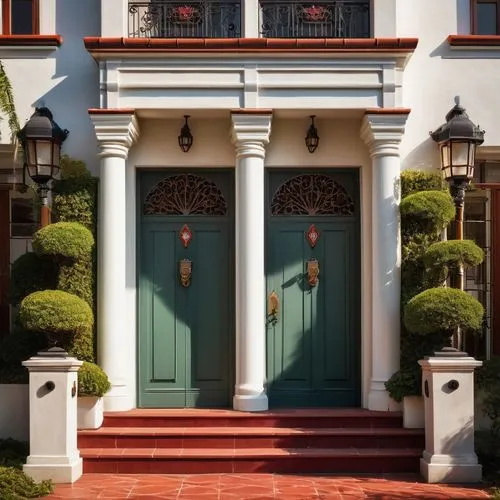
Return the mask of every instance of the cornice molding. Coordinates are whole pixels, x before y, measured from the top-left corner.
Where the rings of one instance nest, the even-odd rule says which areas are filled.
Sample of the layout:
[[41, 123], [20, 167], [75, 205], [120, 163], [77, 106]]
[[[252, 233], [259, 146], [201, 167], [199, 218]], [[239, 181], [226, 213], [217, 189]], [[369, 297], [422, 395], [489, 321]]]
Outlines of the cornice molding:
[[405, 109], [399, 112], [385, 113], [378, 112], [365, 114], [362, 123], [360, 136], [368, 146], [371, 157], [378, 156], [399, 156], [399, 145], [403, 137], [406, 123], [408, 118], [409, 110]]

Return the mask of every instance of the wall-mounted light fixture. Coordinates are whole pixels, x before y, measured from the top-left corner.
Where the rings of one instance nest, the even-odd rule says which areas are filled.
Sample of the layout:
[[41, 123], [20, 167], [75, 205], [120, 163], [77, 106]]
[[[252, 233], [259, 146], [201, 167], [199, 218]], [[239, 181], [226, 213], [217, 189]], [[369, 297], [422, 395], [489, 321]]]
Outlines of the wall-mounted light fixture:
[[181, 129], [180, 134], [178, 137], [178, 142], [181, 149], [185, 153], [189, 151], [193, 143], [193, 137], [189, 128], [188, 123], [189, 115], [184, 115], [185, 123]]
[[319, 144], [319, 136], [316, 128], [314, 122], [315, 115], [310, 115], [311, 123], [309, 127], [305, 138], [305, 142], [308, 149], [310, 153], [314, 153], [317, 148]]

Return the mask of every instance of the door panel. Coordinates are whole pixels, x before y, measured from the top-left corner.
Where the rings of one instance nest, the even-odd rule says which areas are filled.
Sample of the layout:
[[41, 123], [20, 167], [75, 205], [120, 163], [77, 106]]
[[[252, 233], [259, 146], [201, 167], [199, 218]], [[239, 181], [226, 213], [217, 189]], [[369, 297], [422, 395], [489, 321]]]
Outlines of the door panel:
[[[141, 233], [139, 286], [139, 370], [140, 376], [139, 405], [145, 407], [229, 407], [232, 384], [231, 356], [233, 327], [232, 226], [230, 217], [193, 217], [154, 215], [142, 216]], [[185, 259], [191, 260], [192, 272], [189, 286], [183, 286], [180, 275], [180, 262]], [[179, 236], [181, 229], [186, 223], [192, 234], [192, 239], [186, 249]]]
[[[359, 247], [357, 217], [299, 216], [270, 216], [268, 224], [268, 255], [267, 259], [268, 293], [276, 292], [280, 301], [279, 315], [268, 317], [267, 360], [268, 391], [271, 407], [346, 406], [355, 406], [359, 404], [359, 313]], [[316, 286], [309, 285], [306, 262], [311, 259], [317, 260], [319, 264], [319, 278]], [[320, 235], [313, 248], [305, 236], [313, 223]]]

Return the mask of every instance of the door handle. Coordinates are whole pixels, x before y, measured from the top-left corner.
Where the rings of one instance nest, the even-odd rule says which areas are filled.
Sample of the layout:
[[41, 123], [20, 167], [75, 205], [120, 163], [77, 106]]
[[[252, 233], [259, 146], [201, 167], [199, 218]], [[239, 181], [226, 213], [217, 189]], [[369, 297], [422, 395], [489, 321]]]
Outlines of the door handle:
[[183, 259], [179, 261], [179, 271], [181, 283], [183, 287], [189, 287], [191, 281], [192, 269], [192, 262], [187, 259]]
[[279, 309], [279, 298], [276, 292], [272, 291], [273, 292], [269, 295], [268, 302], [268, 314], [269, 322], [273, 324], [274, 324], [278, 321]]

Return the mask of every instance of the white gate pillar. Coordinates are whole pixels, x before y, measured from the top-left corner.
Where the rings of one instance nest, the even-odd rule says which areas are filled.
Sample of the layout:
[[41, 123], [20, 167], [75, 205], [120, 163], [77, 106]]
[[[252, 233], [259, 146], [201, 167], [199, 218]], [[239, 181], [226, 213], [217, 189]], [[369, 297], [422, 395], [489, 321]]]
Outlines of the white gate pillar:
[[264, 262], [265, 257], [264, 244], [265, 225], [264, 220], [264, 170], [265, 148], [269, 141], [272, 116], [271, 111], [260, 111], [246, 112], [232, 112], [232, 137], [236, 150], [236, 319], [236, 379], [233, 403], [234, 409], [244, 411], [263, 411], [268, 409], [268, 400], [264, 388], [266, 372], [265, 277]]
[[372, 162], [372, 202], [371, 211], [372, 233], [372, 259], [371, 263], [372, 283], [371, 294], [367, 294], [371, 300], [372, 319], [371, 328], [371, 360], [372, 368], [368, 401], [368, 409], [382, 411], [394, 410], [395, 406], [385, 388], [385, 382], [399, 369], [400, 347], [400, 327], [401, 253], [399, 208], [400, 196], [400, 166], [399, 145], [402, 139], [409, 110], [389, 110], [381, 109], [367, 112], [363, 120], [361, 135], [368, 146]]
[[113, 110], [104, 109], [89, 111], [99, 143], [100, 172], [98, 223], [98, 257], [97, 292], [98, 296], [97, 329], [98, 362], [109, 378], [112, 386], [110, 391], [104, 396], [104, 410], [109, 411], [124, 411], [135, 407], [135, 397], [134, 390], [136, 361], [133, 356], [133, 347], [135, 340], [132, 334], [135, 330], [126, 324], [126, 220], [126, 161], [129, 150], [138, 137], [139, 129], [133, 110]]

